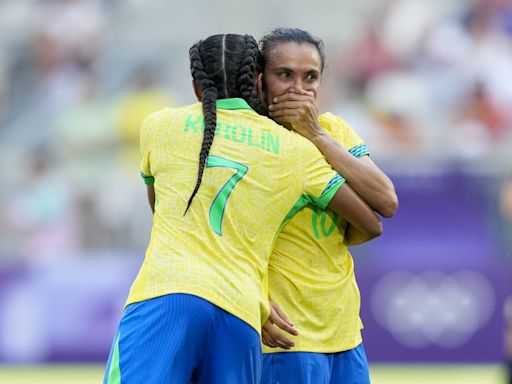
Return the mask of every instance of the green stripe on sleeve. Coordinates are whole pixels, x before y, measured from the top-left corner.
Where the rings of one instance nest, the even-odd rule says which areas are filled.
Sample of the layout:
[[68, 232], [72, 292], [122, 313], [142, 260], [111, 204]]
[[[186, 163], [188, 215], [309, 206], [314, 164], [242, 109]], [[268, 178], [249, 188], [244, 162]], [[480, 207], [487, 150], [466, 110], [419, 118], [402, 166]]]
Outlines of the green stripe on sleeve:
[[331, 180], [326, 187], [322, 193], [320, 197], [307, 196], [311, 203], [323, 209], [325, 209], [337, 191], [346, 181], [341, 175], [337, 174]]
[[350, 149], [349, 152], [350, 153], [355, 157], [359, 158], [363, 156], [371, 154], [370, 153], [368, 147], [364, 144], [360, 144]]
[[148, 176], [141, 172], [140, 174], [143, 179], [145, 184], [148, 185], [153, 185], [155, 180], [153, 176]]

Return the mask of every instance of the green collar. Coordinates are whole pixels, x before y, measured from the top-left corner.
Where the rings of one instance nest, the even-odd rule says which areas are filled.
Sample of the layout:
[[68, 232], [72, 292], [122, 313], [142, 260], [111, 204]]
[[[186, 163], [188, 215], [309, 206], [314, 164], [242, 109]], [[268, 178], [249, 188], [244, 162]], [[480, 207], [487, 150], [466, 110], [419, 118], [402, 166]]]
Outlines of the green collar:
[[220, 99], [216, 100], [216, 104], [217, 108], [222, 109], [230, 110], [245, 109], [252, 110], [252, 109], [244, 99], [240, 98], [230, 98], [226, 99]]

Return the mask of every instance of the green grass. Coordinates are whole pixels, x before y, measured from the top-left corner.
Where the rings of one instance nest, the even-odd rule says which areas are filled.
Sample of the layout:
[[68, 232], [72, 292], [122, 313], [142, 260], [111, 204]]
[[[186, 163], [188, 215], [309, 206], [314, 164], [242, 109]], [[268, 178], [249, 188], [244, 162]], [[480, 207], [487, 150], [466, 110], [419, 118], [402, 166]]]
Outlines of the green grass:
[[374, 365], [370, 367], [371, 373], [372, 384], [506, 384], [506, 375], [504, 367], [497, 365], [439, 365]]
[[5, 384], [97, 384], [102, 383], [103, 371], [103, 366], [97, 365], [33, 365], [29, 366], [5, 365], [0, 365], [0, 383]]
[[[464, 365], [371, 365], [372, 384], [506, 384], [505, 371], [500, 365], [478, 365], [474, 366]], [[0, 383], [7, 384], [97, 384], [102, 382], [103, 370], [103, 365], [52, 365], [30, 366], [0, 365]]]

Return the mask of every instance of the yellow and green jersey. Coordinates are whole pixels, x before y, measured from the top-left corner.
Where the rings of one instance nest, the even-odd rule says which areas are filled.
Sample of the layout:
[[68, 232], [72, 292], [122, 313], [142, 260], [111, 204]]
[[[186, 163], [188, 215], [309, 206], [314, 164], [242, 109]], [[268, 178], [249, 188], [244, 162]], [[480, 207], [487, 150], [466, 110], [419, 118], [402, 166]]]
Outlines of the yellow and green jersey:
[[[278, 304], [294, 324], [300, 334], [292, 338], [296, 346], [289, 351], [302, 351], [326, 353], [343, 351], [354, 348], [361, 343], [360, 296], [354, 273], [353, 260], [344, 242], [346, 222], [331, 210], [308, 205], [294, 216], [282, 229], [276, 241], [269, 263], [268, 289], [270, 299]], [[328, 134], [355, 156], [359, 157], [368, 154], [368, 149], [362, 140], [346, 122], [333, 114], [327, 113], [319, 116], [320, 124]], [[287, 352], [281, 349], [274, 349], [263, 346], [264, 353]]]
[[285, 218], [310, 202], [324, 209], [344, 180], [327, 163], [315, 146], [299, 135], [283, 128], [271, 120], [256, 113], [241, 99], [217, 100], [217, 130], [207, 161], [200, 188], [185, 216], [186, 205], [196, 183], [204, 123], [201, 103], [174, 109], [165, 109], [147, 117], [141, 129], [142, 173], [146, 183], [155, 185], [156, 199], [153, 227], [150, 241], [142, 267], [132, 286], [127, 303], [132, 303], [171, 293], [184, 293], [199, 296], [222, 308], [246, 322], [260, 332], [261, 324], [269, 315], [266, 285], [262, 283], [266, 277], [268, 261], [275, 238]]

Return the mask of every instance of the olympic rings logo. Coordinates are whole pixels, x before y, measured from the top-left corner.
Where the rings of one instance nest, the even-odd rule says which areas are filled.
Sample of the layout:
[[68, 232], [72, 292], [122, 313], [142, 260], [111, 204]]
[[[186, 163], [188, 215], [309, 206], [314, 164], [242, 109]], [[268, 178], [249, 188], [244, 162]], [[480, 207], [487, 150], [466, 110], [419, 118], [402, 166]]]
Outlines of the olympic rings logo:
[[451, 274], [433, 270], [416, 275], [405, 271], [392, 272], [382, 277], [373, 288], [370, 303], [372, 312], [378, 323], [392, 334], [397, 341], [403, 345], [413, 348], [421, 348], [434, 345], [449, 349], [458, 347], [466, 343], [478, 329], [482, 328], [490, 319], [495, 307], [496, 295], [491, 285], [486, 277], [476, 272], [465, 270]]

